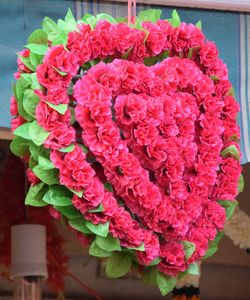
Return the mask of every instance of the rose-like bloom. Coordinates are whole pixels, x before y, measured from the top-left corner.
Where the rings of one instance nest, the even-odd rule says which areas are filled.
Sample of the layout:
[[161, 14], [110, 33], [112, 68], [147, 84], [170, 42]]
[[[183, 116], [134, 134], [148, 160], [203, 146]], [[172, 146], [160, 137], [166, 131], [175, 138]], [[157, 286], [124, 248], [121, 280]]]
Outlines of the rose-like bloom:
[[229, 96], [225, 98], [224, 103], [223, 114], [227, 117], [234, 120], [237, 118], [237, 115], [240, 110], [240, 106], [232, 96]]
[[46, 104], [46, 103], [42, 101], [37, 105], [36, 109], [36, 113], [35, 116], [37, 121], [40, 126], [49, 131], [57, 129], [62, 126], [65, 126], [69, 124], [71, 115], [69, 109], [64, 113], [66, 114], [61, 114]]
[[159, 240], [158, 236], [148, 231], [144, 231], [144, 238], [143, 242], [144, 242], [145, 251], [137, 251], [136, 254], [138, 259], [141, 264], [145, 265], [149, 265], [152, 261], [158, 257], [159, 257], [160, 247]]
[[68, 87], [72, 78], [72, 75], [68, 73], [67, 75], [62, 75], [54, 68], [50, 65], [46, 63], [40, 64], [37, 68], [36, 72], [38, 80], [40, 84], [48, 89], [64, 88]]
[[146, 39], [145, 45], [150, 57], [153, 56], [155, 56], [161, 53], [165, 45], [166, 41], [166, 36], [161, 28], [156, 24], [149, 22], [144, 22], [143, 21], [142, 26], [145, 30], [149, 32], [149, 33]]
[[218, 54], [219, 54], [218, 50], [214, 42], [207, 41], [202, 47], [199, 51], [198, 56], [199, 54], [199, 58], [202, 64], [203, 65], [207, 67], [211, 66], [218, 58]]
[[131, 218], [130, 214], [121, 207], [117, 210], [117, 211], [115, 215], [111, 218], [110, 223], [110, 232], [114, 237], [118, 237], [121, 241], [121, 245], [125, 247], [136, 247], [140, 246], [143, 242], [143, 230], [139, 228], [139, 225]]
[[166, 172], [168, 177], [171, 182], [173, 182], [177, 181], [181, 179], [184, 171], [184, 164], [180, 157], [172, 155], [169, 155], [165, 164]]
[[49, 136], [44, 143], [45, 148], [58, 150], [56, 149], [64, 148], [70, 145], [75, 142], [75, 131], [73, 127], [70, 127], [66, 125], [63, 125], [59, 127], [54, 129], [51, 131]]
[[49, 89], [45, 95], [41, 90], [35, 90], [35, 92], [40, 98], [40, 100], [45, 102], [46, 101], [51, 103], [55, 105], [64, 104], [68, 104], [69, 102], [69, 97], [67, 93], [67, 89], [63, 88], [57, 88], [53, 89]]
[[143, 98], [143, 96], [131, 94], [127, 95], [122, 95], [117, 97], [115, 104], [115, 110], [117, 121], [122, 125], [130, 125], [133, 123], [137, 123], [141, 121], [146, 115], [146, 103]]
[[240, 137], [240, 128], [236, 121], [237, 120], [226, 119], [222, 121], [225, 128], [224, 134], [223, 136], [224, 140], [231, 139], [238, 141]]
[[26, 173], [27, 175], [28, 180], [32, 186], [35, 185], [40, 182], [40, 180], [34, 173], [30, 168], [28, 168]]
[[203, 45], [204, 41], [204, 35], [201, 30], [198, 29], [195, 25], [191, 24], [187, 24], [183, 22], [182, 22], [180, 26], [180, 27], [175, 28], [175, 31], [172, 37], [173, 38], [172, 42], [173, 48], [173, 50], [177, 52], [182, 52], [180, 51], [187, 52], [188, 48], [193, 48], [199, 46], [199, 47]]
[[17, 117], [11, 120], [11, 130], [12, 132], [20, 126], [26, 122], [26, 120], [20, 116]]
[[73, 76], [75, 76], [79, 67], [78, 62], [77, 56], [71, 52], [66, 50], [65, 49], [63, 45], [57, 45], [51, 47], [46, 54], [44, 58], [44, 63], [58, 69], [59, 71], [64, 72]]
[[[32, 71], [22, 62], [20, 58], [17, 59], [18, 69], [19, 73], [31, 73]], [[24, 58], [25, 58], [29, 57], [30, 53], [30, 50], [29, 49], [25, 49], [23, 50], [19, 52], [18, 51], [18, 55]]]
[[13, 95], [10, 100], [10, 112], [12, 116], [16, 116], [18, 113], [18, 107], [16, 99]]
[[207, 219], [209, 220], [220, 230], [222, 229], [226, 220], [226, 215], [225, 210], [222, 206], [215, 202], [209, 201], [207, 203], [207, 207], [205, 210], [205, 214]]
[[67, 45], [67, 49], [68, 49], [78, 57], [79, 64], [81, 65], [85, 63], [90, 60], [91, 54], [91, 52], [90, 41], [89, 41], [91, 29], [89, 25], [83, 24], [79, 24], [78, 26], [79, 32], [75, 31], [69, 32], [68, 36]]
[[57, 151], [52, 151], [50, 156], [51, 160], [54, 164], [60, 171], [60, 183], [68, 187], [77, 191], [81, 191], [87, 187], [90, 181], [94, 177], [95, 173], [94, 171], [86, 161], [86, 157], [83, 151], [79, 146], [75, 146], [74, 150], [70, 152], [65, 154], [63, 159], [63, 154]]
[[208, 240], [204, 235], [202, 231], [202, 229], [191, 228], [188, 233], [187, 236], [187, 237], [189, 241], [194, 243], [196, 247], [195, 251], [193, 257], [192, 255], [193, 260], [197, 260], [199, 257], [204, 256], [205, 252], [206, 253], [208, 246]]
[[61, 214], [52, 206], [49, 206], [49, 212], [52, 217], [57, 220], [61, 218]]
[[183, 245], [176, 242], [169, 242], [162, 245], [161, 244], [160, 251], [160, 257], [162, 257], [162, 260], [158, 267], [159, 270], [167, 275], [174, 276], [176, 276], [180, 271], [184, 271], [187, 267], [187, 265], [185, 261], [185, 253], [183, 247]]

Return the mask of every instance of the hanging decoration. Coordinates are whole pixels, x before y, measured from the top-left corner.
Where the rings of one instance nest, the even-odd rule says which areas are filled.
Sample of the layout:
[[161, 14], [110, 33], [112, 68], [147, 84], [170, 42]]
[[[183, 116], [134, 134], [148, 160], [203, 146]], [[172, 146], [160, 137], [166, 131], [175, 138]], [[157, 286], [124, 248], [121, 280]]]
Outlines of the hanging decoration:
[[25, 47], [18, 55], [18, 71], [15, 75], [17, 80], [11, 102], [12, 127], [15, 137], [10, 147], [15, 154], [29, 161], [28, 177], [32, 185], [25, 199], [26, 205], [48, 206], [51, 214], [58, 218], [62, 217], [71, 229], [76, 231], [81, 242], [90, 243], [89, 254], [107, 259], [106, 272], [108, 277], [115, 278], [123, 276], [132, 268], [137, 270], [146, 282], [158, 285], [163, 296], [174, 288], [177, 279], [188, 274], [194, 275], [198, 273], [197, 262], [214, 254], [223, 232], [224, 223], [232, 214], [237, 204], [236, 197], [243, 187], [243, 179], [241, 175], [239, 140], [239, 128], [236, 121], [239, 106], [236, 102], [226, 66], [218, 56], [218, 49], [214, 43], [206, 40], [199, 21], [196, 25], [183, 23], [175, 10], [170, 19], [162, 20], [160, 10], [141, 11], [136, 20], [116, 19], [106, 14], [91, 15], [87, 14], [77, 22], [69, 10], [64, 20], [56, 22], [45, 16], [42, 27], [31, 34]]

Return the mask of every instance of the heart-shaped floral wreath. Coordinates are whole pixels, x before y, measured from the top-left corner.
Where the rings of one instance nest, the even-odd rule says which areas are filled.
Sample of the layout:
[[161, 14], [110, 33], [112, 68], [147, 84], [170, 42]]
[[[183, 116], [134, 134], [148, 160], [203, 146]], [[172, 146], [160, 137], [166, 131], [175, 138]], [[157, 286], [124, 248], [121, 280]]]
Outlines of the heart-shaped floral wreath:
[[17, 80], [11, 102], [12, 128], [16, 136], [11, 145], [11, 149], [15, 154], [28, 160], [29, 168], [27, 173], [31, 186], [26, 198], [26, 204], [37, 206], [49, 205], [52, 216], [63, 217], [72, 230], [76, 230], [81, 241], [90, 243], [89, 254], [99, 257], [107, 257], [106, 270], [108, 277], [115, 278], [125, 275], [133, 266], [148, 283], [157, 283], [163, 295], [169, 292], [175, 285], [177, 278], [188, 273], [195, 275], [198, 271], [196, 262], [213, 254], [216, 250], [226, 218], [231, 216], [236, 205], [235, 197], [243, 186], [240, 163], [239, 130], [236, 120], [239, 105], [235, 101], [226, 66], [218, 56], [218, 50], [213, 42], [206, 41], [199, 24], [182, 24], [175, 10], [171, 19], [161, 21], [158, 9], [140, 12], [135, 25], [128, 26], [124, 20], [117, 20], [106, 14], [100, 14], [95, 17], [87, 14], [77, 23], [69, 10], [65, 19], [57, 23], [46, 17], [43, 22], [43, 28], [32, 33], [24, 50], [19, 53]]

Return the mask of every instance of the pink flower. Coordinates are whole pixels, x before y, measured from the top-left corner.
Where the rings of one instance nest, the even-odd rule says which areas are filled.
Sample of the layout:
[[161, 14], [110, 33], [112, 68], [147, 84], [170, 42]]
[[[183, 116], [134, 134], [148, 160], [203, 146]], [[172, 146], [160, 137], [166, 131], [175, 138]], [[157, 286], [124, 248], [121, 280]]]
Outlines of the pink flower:
[[27, 170], [27, 174], [28, 180], [32, 186], [35, 185], [40, 182], [40, 180], [33, 172], [29, 167]]
[[61, 218], [61, 214], [52, 206], [49, 206], [49, 212], [52, 217], [57, 220]]
[[79, 67], [78, 63], [78, 59], [76, 55], [69, 51], [65, 50], [64, 46], [60, 45], [56, 45], [51, 47], [46, 54], [44, 58], [44, 64], [48, 64], [48, 65], [57, 69], [62, 72], [64, 72], [73, 76], [75, 76], [77, 72]]
[[27, 122], [26, 121], [23, 117], [19, 116], [11, 120], [11, 130], [12, 132], [16, 130], [14, 129], [16, 129], [23, 124]]
[[214, 224], [218, 230], [222, 230], [225, 222], [226, 220], [226, 215], [225, 210], [222, 206], [215, 202], [209, 201], [207, 203], [207, 209], [205, 210], [206, 218]]
[[41, 90], [36, 90], [35, 93], [39, 96], [41, 101], [46, 102], [46, 101], [55, 105], [64, 104], [68, 104], [69, 100], [69, 97], [65, 88], [57, 88], [53, 89], [49, 89], [45, 95]]
[[214, 42], [207, 41], [202, 47], [199, 52], [199, 58], [201, 62], [201, 64], [207, 67], [210, 67], [218, 58], [218, 50]]
[[152, 261], [158, 257], [159, 257], [160, 251], [160, 247], [159, 240], [158, 236], [149, 231], [145, 231], [144, 234], [144, 242], [145, 252], [139, 251], [137, 251], [137, 257], [140, 263], [144, 265], [149, 265]]
[[88, 61], [89, 61], [91, 56], [90, 37], [91, 29], [89, 25], [81, 24], [78, 25], [79, 32], [75, 31], [71, 32], [69, 32], [68, 36], [67, 45], [67, 49], [68, 49], [78, 57], [78, 61], [80, 65], [82, 65]]
[[231, 119], [236, 120], [238, 112], [240, 111], [240, 108], [239, 103], [237, 103], [235, 99], [231, 96], [229, 96], [225, 98], [224, 103], [223, 113], [225, 116], [226, 117]]
[[176, 242], [168, 242], [170, 243], [166, 243], [160, 247], [160, 256], [163, 258], [161, 262], [158, 266], [158, 269], [162, 272], [166, 274], [166, 275], [175, 276], [181, 271], [186, 271], [184, 270], [188, 267], [185, 261], [185, 253], [182, 245]]
[[10, 100], [10, 112], [12, 116], [16, 116], [18, 113], [18, 107], [17, 102], [15, 96], [12, 96]]
[[46, 140], [44, 144], [45, 148], [53, 149], [58, 150], [56, 149], [64, 148], [70, 145], [75, 142], [75, 131], [73, 127], [65, 125], [63, 125], [59, 127], [52, 130], [49, 136]]
[[63, 88], [67, 88], [69, 85], [72, 78], [72, 77], [69, 73], [66, 75], [62, 75], [54, 68], [50, 65], [46, 63], [45, 63], [38, 66], [36, 72], [38, 80], [40, 84], [48, 89]]
[[163, 30], [156, 24], [154, 24], [150, 22], [143, 22], [142, 26], [145, 30], [149, 32], [149, 33], [146, 39], [145, 45], [149, 54], [149, 56], [155, 56], [161, 53], [164, 48], [166, 41], [166, 35], [165, 35]]
[[[31, 70], [22, 62], [20, 58], [17, 59], [18, 69], [19, 73], [31, 73]], [[19, 52], [18, 51], [18, 55], [24, 58], [28, 58], [30, 55], [30, 51], [29, 49], [25, 49], [23, 50]]]
[[38, 124], [46, 130], [50, 131], [55, 130], [62, 126], [65, 126], [69, 124], [71, 115], [69, 109], [64, 113], [66, 114], [61, 114], [46, 104], [46, 103], [42, 101], [40, 101], [36, 108], [36, 112], [35, 116], [38, 123]]

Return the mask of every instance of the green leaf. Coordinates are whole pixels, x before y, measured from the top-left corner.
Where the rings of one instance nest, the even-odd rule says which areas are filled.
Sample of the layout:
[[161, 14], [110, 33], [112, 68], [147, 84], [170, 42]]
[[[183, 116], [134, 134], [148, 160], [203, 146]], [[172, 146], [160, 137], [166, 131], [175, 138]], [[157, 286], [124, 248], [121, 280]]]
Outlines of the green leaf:
[[226, 157], [228, 157], [229, 156], [234, 158], [239, 161], [240, 159], [240, 153], [236, 146], [234, 144], [232, 145], [231, 145], [227, 147], [221, 152], [221, 156]]
[[43, 59], [43, 55], [40, 55], [30, 52], [30, 61], [31, 63], [34, 67], [36, 69], [38, 65], [42, 64]]
[[144, 252], [145, 251], [145, 247], [143, 242], [140, 246], [136, 247], [127, 247], [127, 249], [132, 249], [133, 250], [140, 251]]
[[50, 133], [48, 132], [38, 125], [37, 121], [33, 121], [30, 126], [29, 129], [29, 133], [32, 140], [37, 146], [41, 146], [48, 137]]
[[121, 17], [117, 18], [115, 18], [116, 23], [127, 23], [127, 18]]
[[35, 43], [32, 43], [25, 45], [25, 48], [28, 48], [32, 53], [40, 55], [45, 55], [48, 49], [48, 47], [44, 45], [34, 44]]
[[192, 57], [194, 52], [196, 52], [200, 50], [202, 48], [200, 46], [196, 46], [198, 47], [189, 48], [188, 57], [190, 60]]
[[69, 219], [76, 219], [82, 217], [81, 213], [74, 207], [72, 206], [54, 206], [56, 210], [58, 210], [61, 214], [65, 216]]
[[18, 54], [18, 57], [21, 61], [29, 70], [34, 71], [35, 71], [35, 67], [33, 66], [31, 62], [30, 57], [23, 57], [23, 56]]
[[177, 10], [174, 9], [172, 13], [172, 18], [176, 20], [179, 20], [181, 22], [180, 18], [178, 14]]
[[130, 255], [130, 254], [120, 252], [117, 252], [107, 259], [106, 266], [106, 274], [108, 278], [118, 278], [123, 276], [126, 275], [129, 271], [131, 267], [132, 263], [132, 259]]
[[95, 240], [94, 240], [91, 245], [89, 249], [89, 253], [91, 256], [100, 257], [109, 257], [113, 254], [112, 253], [104, 250], [100, 248], [97, 244]]
[[36, 108], [39, 102], [40, 101], [38, 96], [36, 95], [32, 89], [26, 89], [23, 96], [23, 107], [27, 114], [33, 118], [34, 118], [36, 110]]
[[218, 231], [216, 236], [214, 240], [213, 241], [209, 241], [209, 244], [208, 249], [202, 259], [206, 259], [213, 255], [218, 249], [218, 244], [220, 240], [224, 235], [224, 233], [220, 231]]
[[244, 188], [244, 178], [242, 174], [241, 174], [239, 178], [238, 185], [238, 193], [239, 193], [243, 192]]
[[37, 77], [36, 73], [32, 73], [31, 76], [32, 81], [31, 88], [35, 90], [38, 89], [42, 89], [42, 87], [39, 82], [37, 78]]
[[176, 10], [173, 10], [172, 14], [172, 18], [166, 20], [171, 24], [174, 28], [175, 28], [180, 26], [181, 22], [180, 18]]
[[50, 186], [48, 191], [47, 192], [43, 197], [43, 201], [44, 201], [49, 204], [59, 206], [67, 206], [72, 205], [71, 198], [72, 200], [72, 194], [66, 187], [59, 185], [54, 185]]
[[100, 20], [106, 20], [110, 23], [117, 23], [115, 18], [114, 18], [110, 15], [105, 13], [101, 13], [96, 15], [96, 19], [99, 21]]
[[58, 175], [59, 177], [59, 171], [56, 169], [44, 169], [42, 166], [38, 165], [33, 168], [33, 171], [38, 178], [43, 182], [49, 185], [58, 184], [59, 182]]
[[16, 85], [16, 97], [18, 101], [21, 101], [22, 100], [25, 89], [30, 85], [30, 83], [22, 77], [21, 77], [17, 80]]
[[233, 86], [232, 86], [228, 92], [228, 94], [226, 95], [230, 96], [235, 97], [235, 92]]
[[70, 226], [78, 231], [79, 231], [85, 234], [91, 234], [92, 232], [88, 229], [86, 225], [86, 221], [83, 218], [83, 216], [80, 217], [75, 219], [69, 220], [69, 222], [68, 222]]
[[238, 204], [238, 201], [234, 200], [236, 201], [224, 200], [219, 200], [218, 203], [225, 208], [227, 220], [230, 219], [233, 214], [235, 209]]
[[37, 167], [38, 162], [31, 156], [30, 155], [29, 162], [29, 168], [33, 169], [36, 165]]
[[48, 105], [50, 107], [55, 110], [62, 115], [64, 115], [68, 108], [68, 105], [67, 104], [63, 104], [55, 105], [47, 101], [45, 101]]
[[11, 152], [15, 155], [22, 158], [22, 157], [29, 156], [29, 141], [20, 137], [16, 136], [11, 142], [10, 147]]
[[30, 141], [30, 152], [33, 158], [37, 161], [38, 161], [38, 156], [41, 156], [49, 159], [50, 155], [50, 153], [48, 149], [46, 149], [42, 146], [38, 146], [34, 144], [34, 143]]
[[59, 29], [57, 25], [51, 18], [47, 17], [46, 16], [43, 20], [42, 25], [43, 30], [48, 34], [48, 38], [50, 41], [54, 41], [53, 40], [59, 33]]
[[202, 30], [202, 24], [200, 19], [196, 24], [195, 26], [199, 29]]
[[145, 283], [149, 285], [156, 285], [157, 283], [157, 272], [158, 274], [157, 268], [151, 268], [144, 270], [144, 272], [142, 274], [142, 278]]
[[167, 276], [160, 272], [158, 272], [156, 278], [156, 282], [160, 290], [162, 296], [164, 296], [168, 294], [168, 293], [172, 291], [176, 284], [177, 279], [176, 278], [176, 277]]
[[162, 11], [158, 9], [148, 9], [150, 10], [145, 10], [140, 12], [137, 18], [135, 27], [138, 28], [142, 27], [141, 26], [141, 23], [147, 21], [154, 23], [158, 20], [160, 19]]
[[144, 59], [144, 64], [147, 66], [151, 66], [157, 63], [158, 61], [158, 57], [156, 56], [154, 57], [148, 57]]
[[77, 25], [77, 23], [74, 16], [73, 15], [71, 9], [68, 9], [67, 13], [65, 17], [65, 20], [66, 28], [64, 29], [72, 31], [76, 29]]
[[96, 242], [98, 246], [102, 249], [106, 251], [121, 251], [121, 248], [119, 239], [115, 238], [111, 235], [109, 234], [106, 238], [99, 236], [96, 237]]
[[33, 119], [25, 110], [23, 106], [23, 101], [21, 100], [22, 101], [18, 101], [18, 111], [19, 115], [23, 117], [26, 121], [32, 121]]
[[94, 209], [88, 211], [91, 213], [103, 212], [104, 210], [104, 208], [102, 204], [99, 205], [99, 206]]
[[52, 161], [44, 157], [40, 156], [38, 156], [38, 160], [39, 166], [45, 170], [50, 170], [55, 168], [54, 164], [51, 162]]
[[51, 67], [58, 72], [61, 76], [66, 76], [67, 74], [68, 73], [64, 72], [53, 66]]
[[25, 199], [25, 204], [28, 205], [39, 207], [43, 207], [47, 205], [42, 199], [45, 192], [46, 192], [46, 188], [43, 183], [42, 182], [30, 187]]
[[107, 222], [103, 224], [98, 224], [96, 225], [92, 223], [87, 221], [86, 224], [86, 225], [90, 231], [97, 235], [104, 237], [107, 237], [109, 230], [109, 222]]
[[97, 23], [97, 21], [96, 17], [92, 15], [87, 13], [88, 14], [85, 14], [81, 20], [81, 22], [86, 23], [84, 24], [89, 24], [92, 30], [93, 29], [94, 29]]
[[48, 35], [45, 31], [41, 29], [38, 29], [31, 33], [31, 34], [28, 39], [28, 43], [31, 44], [29, 43], [42, 44], [46, 44], [47, 46], [48, 39]]
[[13, 134], [15, 134], [15, 135], [25, 139], [28, 139], [29, 141], [30, 137], [29, 132], [29, 128], [31, 123], [25, 123], [23, 124], [14, 130]]
[[195, 244], [191, 242], [187, 241], [182, 241], [183, 247], [184, 247], [185, 255], [186, 260], [188, 260], [193, 254], [196, 248]]
[[62, 45], [66, 46], [68, 37], [68, 31], [62, 31], [53, 39], [52, 46], [58, 45]]
[[200, 274], [198, 265], [196, 264], [198, 263], [193, 263], [191, 264], [190, 264], [188, 269], [186, 271], [187, 274], [194, 275], [198, 275]]
[[68, 188], [68, 189], [80, 198], [82, 198], [84, 191], [78, 191]]
[[210, 75], [210, 78], [214, 81], [219, 81], [220, 80], [218, 76], [214, 75]]
[[67, 153], [71, 152], [75, 149], [75, 145], [73, 144], [72, 144], [67, 147], [59, 149], [60, 152]]
[[151, 267], [157, 265], [161, 262], [162, 259], [159, 257], [158, 257], [152, 261], [148, 266]]
[[113, 192], [113, 189], [111, 184], [109, 183], [105, 183], [104, 186], [105, 189], [110, 192]]

